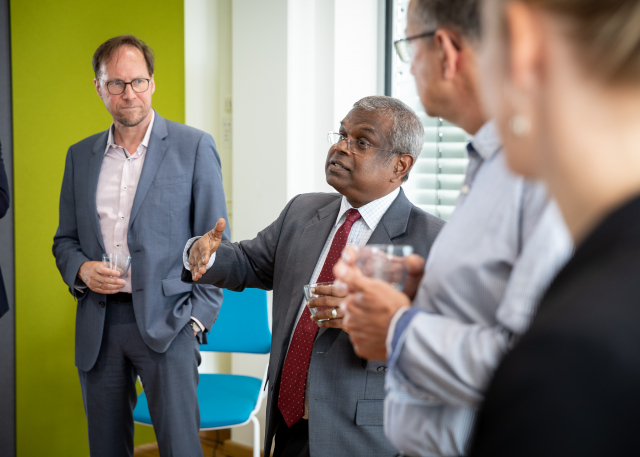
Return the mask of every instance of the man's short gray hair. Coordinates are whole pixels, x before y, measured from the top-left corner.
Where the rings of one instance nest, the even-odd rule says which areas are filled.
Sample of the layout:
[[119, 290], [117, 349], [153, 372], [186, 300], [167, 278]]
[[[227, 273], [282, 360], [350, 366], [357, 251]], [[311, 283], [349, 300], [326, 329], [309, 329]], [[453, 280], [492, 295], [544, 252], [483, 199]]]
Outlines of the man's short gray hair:
[[479, 0], [412, 0], [411, 8], [409, 10], [408, 20], [417, 21], [413, 23], [426, 28], [423, 32], [431, 31], [439, 27], [449, 27], [464, 37], [471, 41], [475, 41], [479, 40], [481, 31], [481, 25], [479, 9]]
[[[413, 158], [415, 164], [422, 150], [424, 142], [424, 128], [419, 118], [411, 108], [398, 99], [386, 96], [368, 96], [356, 102], [352, 108], [371, 112], [375, 112], [388, 119], [392, 119], [391, 131], [388, 138], [392, 148], [388, 158], [388, 162], [396, 155], [410, 154]], [[403, 178], [403, 182], [408, 179], [409, 173]]]

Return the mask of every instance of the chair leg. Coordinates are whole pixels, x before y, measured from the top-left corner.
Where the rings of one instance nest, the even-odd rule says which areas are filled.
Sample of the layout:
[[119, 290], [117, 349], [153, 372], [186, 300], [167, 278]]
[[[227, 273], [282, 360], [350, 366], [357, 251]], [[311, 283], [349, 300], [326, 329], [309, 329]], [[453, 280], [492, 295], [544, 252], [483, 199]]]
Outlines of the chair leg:
[[258, 420], [256, 416], [253, 416], [251, 419], [253, 423], [253, 457], [260, 457], [260, 425]]

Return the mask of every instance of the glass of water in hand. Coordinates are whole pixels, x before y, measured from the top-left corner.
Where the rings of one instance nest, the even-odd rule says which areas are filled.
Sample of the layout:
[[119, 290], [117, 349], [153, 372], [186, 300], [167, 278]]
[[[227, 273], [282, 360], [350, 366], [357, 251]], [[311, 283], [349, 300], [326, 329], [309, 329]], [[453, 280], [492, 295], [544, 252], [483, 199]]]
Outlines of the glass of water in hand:
[[131, 257], [126, 255], [120, 254], [108, 254], [104, 253], [102, 257], [102, 264], [110, 269], [118, 271], [120, 274], [119, 278], [124, 279], [129, 268], [131, 263]]
[[[325, 282], [321, 283], [309, 284], [303, 286], [305, 298], [308, 303], [312, 299], [324, 296], [316, 293], [315, 288], [319, 286], [329, 286], [333, 284], [332, 282]], [[316, 312], [329, 308], [327, 307], [310, 307], [309, 310], [312, 315], [318, 313]], [[316, 322], [326, 321], [330, 319], [321, 319]]]
[[367, 277], [384, 280], [399, 290], [403, 290], [408, 271], [405, 258], [412, 254], [413, 250], [412, 246], [406, 245], [365, 245], [357, 248], [355, 265]]

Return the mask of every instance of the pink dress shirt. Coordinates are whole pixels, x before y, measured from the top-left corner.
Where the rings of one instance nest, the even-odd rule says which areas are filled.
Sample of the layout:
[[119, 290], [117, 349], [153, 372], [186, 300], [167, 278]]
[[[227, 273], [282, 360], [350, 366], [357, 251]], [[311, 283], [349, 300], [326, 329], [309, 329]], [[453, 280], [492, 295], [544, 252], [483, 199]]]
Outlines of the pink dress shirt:
[[[96, 202], [101, 232], [106, 252], [115, 254], [130, 255], [127, 240], [128, 229], [131, 210], [138, 185], [155, 118], [155, 112], [153, 112], [151, 121], [143, 139], [135, 152], [131, 154], [123, 148], [115, 144], [113, 138], [113, 123], [110, 128], [106, 147], [99, 177], [96, 198]], [[132, 293], [131, 278], [131, 267], [125, 279], [126, 284], [120, 292]]]

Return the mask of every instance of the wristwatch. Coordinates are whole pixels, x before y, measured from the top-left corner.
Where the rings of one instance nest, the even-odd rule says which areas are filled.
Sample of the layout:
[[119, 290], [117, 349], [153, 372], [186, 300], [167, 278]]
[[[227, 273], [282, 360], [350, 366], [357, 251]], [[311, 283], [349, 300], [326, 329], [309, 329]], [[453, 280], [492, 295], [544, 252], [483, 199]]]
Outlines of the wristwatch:
[[197, 323], [197, 322], [192, 319], [191, 319], [189, 323], [194, 332], [199, 333], [202, 331], [200, 327]]

